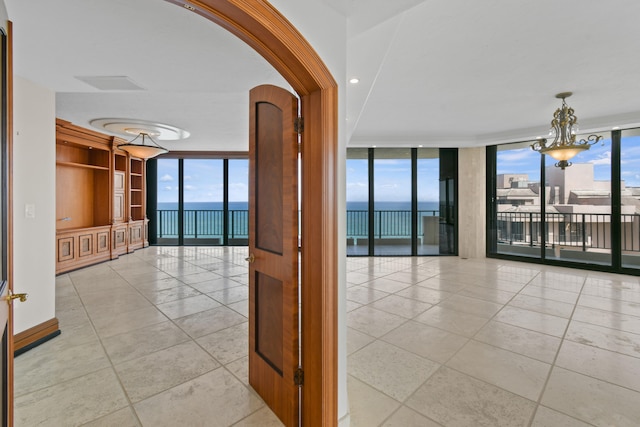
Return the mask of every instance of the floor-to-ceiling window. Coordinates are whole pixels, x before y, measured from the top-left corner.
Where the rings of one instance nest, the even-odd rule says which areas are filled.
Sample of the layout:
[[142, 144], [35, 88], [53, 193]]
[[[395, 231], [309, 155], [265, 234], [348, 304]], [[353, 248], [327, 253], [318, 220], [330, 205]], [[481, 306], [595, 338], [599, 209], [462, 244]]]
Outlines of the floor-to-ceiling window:
[[411, 255], [412, 220], [412, 182], [411, 149], [387, 149], [383, 148], [374, 150], [373, 180], [374, 184], [374, 214], [373, 227], [374, 255]]
[[222, 159], [184, 159], [183, 189], [184, 195], [184, 208], [183, 233], [185, 244], [210, 244], [217, 245], [222, 244], [224, 233], [224, 212], [223, 208], [224, 192], [224, 172]]
[[368, 255], [369, 251], [369, 198], [370, 190], [369, 167], [369, 149], [356, 148], [347, 150], [346, 171], [346, 206], [347, 210], [346, 217], [347, 255]]
[[347, 255], [383, 256], [410, 255], [452, 255], [457, 253], [457, 204], [457, 149], [395, 148], [347, 149]]
[[[153, 227], [156, 234], [157, 243], [168, 244], [178, 244], [179, 232], [179, 194], [180, 182], [179, 163], [178, 159], [167, 159], [163, 158], [155, 161], [155, 167], [157, 171], [155, 187], [149, 187], [149, 189], [155, 188], [157, 197], [157, 208], [155, 216], [147, 215], [153, 224], [153, 218], [155, 218], [155, 226]], [[154, 161], [148, 161], [148, 172], [151, 172], [150, 164]]]
[[417, 225], [418, 231], [417, 235], [418, 239], [417, 252], [418, 255], [439, 255], [440, 239], [440, 179], [439, 156], [439, 149], [435, 148], [419, 148], [417, 151], [417, 199], [418, 217]]
[[[640, 130], [599, 132], [603, 139], [570, 160], [572, 164], [564, 169], [556, 166], [556, 161], [548, 156], [542, 156], [529, 148], [532, 141], [488, 147], [488, 193], [490, 197], [488, 221], [488, 252], [490, 256], [527, 257], [549, 263], [587, 265], [597, 269], [620, 271], [640, 268], [640, 173]], [[576, 137], [582, 139], [585, 135]]]
[[620, 231], [621, 249], [621, 263], [624, 268], [640, 269], [640, 129], [633, 129], [621, 132], [621, 160], [620, 164], [621, 186], [621, 226]]
[[248, 159], [228, 159], [228, 185], [226, 186], [228, 193], [228, 205], [226, 210], [228, 211], [227, 244], [232, 245], [244, 245], [248, 244], [248, 203], [249, 189], [248, 187], [249, 163]]
[[148, 188], [157, 190], [148, 195], [149, 236], [151, 244], [200, 245], [248, 245], [248, 158], [207, 158], [203, 155], [197, 155], [192, 158], [170, 158], [150, 159], [147, 164]]

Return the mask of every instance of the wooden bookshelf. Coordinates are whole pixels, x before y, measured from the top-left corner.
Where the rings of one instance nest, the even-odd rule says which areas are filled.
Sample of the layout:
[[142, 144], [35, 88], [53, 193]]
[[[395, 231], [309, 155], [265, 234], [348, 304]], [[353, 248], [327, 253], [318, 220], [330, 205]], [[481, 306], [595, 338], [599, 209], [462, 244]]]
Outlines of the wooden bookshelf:
[[77, 126], [59, 118], [56, 122], [56, 197], [57, 231], [56, 272], [61, 273], [110, 259], [148, 245], [144, 182], [145, 164], [143, 160], [132, 158], [125, 152], [117, 148], [124, 140]]

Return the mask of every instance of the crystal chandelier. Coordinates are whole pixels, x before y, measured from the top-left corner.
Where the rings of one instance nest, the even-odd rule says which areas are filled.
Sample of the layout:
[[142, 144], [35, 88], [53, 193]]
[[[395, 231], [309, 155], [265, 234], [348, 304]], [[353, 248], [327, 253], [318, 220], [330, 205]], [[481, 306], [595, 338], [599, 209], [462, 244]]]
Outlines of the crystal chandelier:
[[564, 92], [556, 95], [556, 98], [562, 99], [562, 105], [554, 113], [549, 134], [549, 138], [554, 137], [552, 142], [544, 138], [536, 140], [531, 146], [532, 149], [541, 153], [549, 155], [558, 161], [554, 166], [564, 169], [572, 164], [569, 160], [582, 151], [588, 150], [590, 146], [601, 140], [603, 136], [595, 135], [590, 135], [585, 139], [576, 141], [576, 135], [578, 131], [577, 117], [575, 116], [573, 108], [569, 108], [564, 99], [572, 95], [572, 92]]

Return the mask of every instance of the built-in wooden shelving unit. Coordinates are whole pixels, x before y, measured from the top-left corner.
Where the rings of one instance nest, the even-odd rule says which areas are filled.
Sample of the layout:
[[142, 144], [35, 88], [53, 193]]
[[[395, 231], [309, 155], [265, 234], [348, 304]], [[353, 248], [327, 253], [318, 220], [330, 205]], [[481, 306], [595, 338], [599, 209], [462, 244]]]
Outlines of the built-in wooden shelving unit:
[[146, 217], [145, 194], [145, 164], [143, 160], [131, 157], [116, 147], [124, 140], [77, 126], [58, 118], [56, 122], [56, 197], [57, 231], [56, 272], [61, 273], [117, 257], [148, 245], [148, 221]]

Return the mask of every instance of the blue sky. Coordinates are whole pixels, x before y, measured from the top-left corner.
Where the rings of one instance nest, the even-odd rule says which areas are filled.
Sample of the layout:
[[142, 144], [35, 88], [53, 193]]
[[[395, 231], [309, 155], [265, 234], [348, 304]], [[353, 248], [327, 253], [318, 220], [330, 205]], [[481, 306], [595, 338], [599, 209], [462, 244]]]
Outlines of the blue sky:
[[[223, 198], [223, 161], [216, 159], [184, 159], [184, 191], [185, 202], [221, 202]], [[178, 202], [178, 159], [158, 159], [158, 202]], [[248, 160], [232, 159], [229, 162], [229, 202], [248, 201]]]
[[[223, 194], [222, 171], [222, 160], [185, 159], [185, 202], [201, 202], [222, 201]], [[375, 185], [374, 189], [376, 201], [397, 202], [405, 202], [411, 200], [411, 172], [409, 159], [376, 159], [375, 164]], [[539, 181], [539, 154], [531, 149], [528, 144], [503, 145], [498, 152], [498, 173], [527, 173], [531, 182]], [[364, 159], [348, 159], [347, 164], [346, 189], [347, 201], [368, 201], [368, 161]], [[622, 144], [622, 163], [621, 168], [622, 178], [628, 186], [640, 187], [640, 136], [623, 137]], [[418, 201], [437, 201], [439, 197], [439, 180], [438, 159], [418, 159]], [[178, 202], [178, 159], [158, 159], [158, 202]], [[593, 146], [587, 151], [574, 158], [573, 163], [593, 163], [595, 178], [599, 180], [610, 180], [611, 150], [611, 140], [605, 140], [603, 145], [599, 143]], [[248, 160], [230, 160], [229, 175], [229, 198], [231, 202], [248, 200]], [[549, 158], [546, 163], [550, 165], [556, 161]]]
[[[540, 155], [532, 150], [528, 144], [514, 144], [501, 146], [503, 150], [499, 150], [497, 156], [497, 173], [528, 173], [530, 182], [538, 182], [540, 177], [539, 169]], [[610, 181], [611, 177], [611, 139], [605, 139], [572, 159], [572, 163], [594, 163], [594, 176], [596, 180]], [[622, 138], [621, 174], [626, 186], [640, 187], [640, 136]], [[556, 161], [549, 156], [546, 160], [546, 165], [553, 165]], [[506, 149], [511, 147], [520, 147], [522, 148]]]

